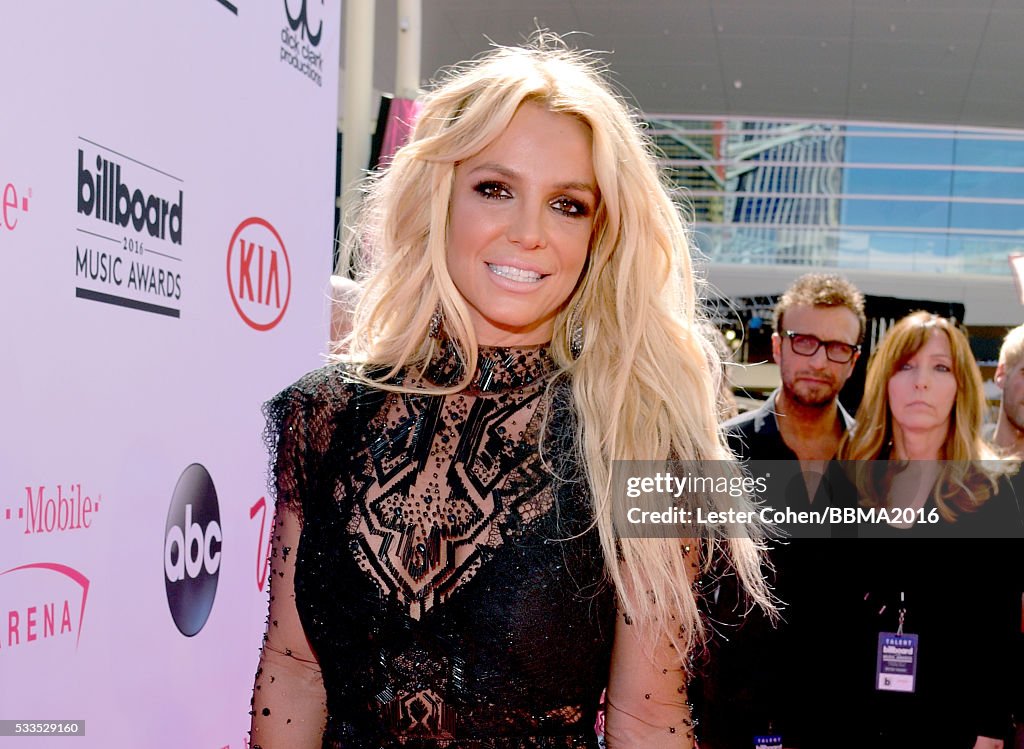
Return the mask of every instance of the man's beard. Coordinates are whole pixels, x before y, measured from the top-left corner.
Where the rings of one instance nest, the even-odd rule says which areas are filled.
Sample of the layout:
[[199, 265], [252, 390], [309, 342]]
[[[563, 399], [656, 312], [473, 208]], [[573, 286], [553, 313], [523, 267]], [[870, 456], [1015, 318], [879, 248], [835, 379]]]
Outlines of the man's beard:
[[[805, 387], [795, 386], [791, 383], [783, 382], [783, 388], [788, 399], [802, 406], [810, 408], [827, 408], [835, 402], [840, 389], [835, 381], [830, 378], [830, 385], [823, 384], [818, 386]], [[822, 377], [820, 374], [815, 377]], [[793, 379], [798, 379], [799, 375]]]

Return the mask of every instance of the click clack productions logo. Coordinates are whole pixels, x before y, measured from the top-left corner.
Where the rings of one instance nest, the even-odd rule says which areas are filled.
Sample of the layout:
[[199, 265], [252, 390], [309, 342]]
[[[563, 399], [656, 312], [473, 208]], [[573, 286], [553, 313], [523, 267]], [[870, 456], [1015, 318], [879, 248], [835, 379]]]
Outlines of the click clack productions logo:
[[184, 221], [184, 189], [182, 180], [166, 171], [84, 138], [80, 138], [77, 153], [77, 212], [79, 216], [78, 237], [75, 248], [76, 297], [84, 299], [177, 318], [181, 312]]
[[280, 32], [280, 62], [294, 68], [296, 72], [314, 82], [318, 87], [322, 86], [323, 58], [319, 48], [323, 32], [324, 0], [283, 0], [286, 21]]
[[190, 637], [198, 633], [208, 620], [216, 595], [222, 551], [222, 535], [217, 494], [212, 479], [204, 466], [196, 463], [188, 466], [181, 475], [174, 490], [166, 522], [163, 559], [167, 600], [174, 623], [183, 635]]

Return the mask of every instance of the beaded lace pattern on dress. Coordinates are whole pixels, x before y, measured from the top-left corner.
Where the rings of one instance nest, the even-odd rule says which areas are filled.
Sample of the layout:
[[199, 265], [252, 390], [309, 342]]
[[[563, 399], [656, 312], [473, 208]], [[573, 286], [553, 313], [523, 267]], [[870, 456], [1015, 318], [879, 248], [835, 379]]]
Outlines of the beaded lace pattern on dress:
[[[290, 732], [323, 730], [323, 747], [595, 747], [594, 714], [607, 677], [614, 624], [614, 596], [603, 575], [603, 563], [584, 482], [575, 463], [573, 415], [566, 386], [549, 384], [555, 367], [545, 348], [508, 349], [483, 349], [470, 387], [450, 396], [389, 393], [349, 382], [341, 365], [312, 372], [268, 404], [268, 440], [275, 453], [274, 476], [279, 512], [272, 553], [270, 622], [254, 699], [257, 719], [253, 747], [288, 746]], [[272, 668], [303, 668], [322, 681], [322, 727], [288, 719], [300, 706], [277, 686]], [[454, 384], [463, 372], [446, 343], [424, 377], [437, 385]]]

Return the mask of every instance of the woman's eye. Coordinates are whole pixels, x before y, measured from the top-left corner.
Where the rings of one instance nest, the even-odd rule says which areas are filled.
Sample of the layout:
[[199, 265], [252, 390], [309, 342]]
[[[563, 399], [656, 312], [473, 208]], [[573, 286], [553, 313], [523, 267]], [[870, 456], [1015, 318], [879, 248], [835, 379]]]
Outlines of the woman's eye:
[[474, 190], [483, 196], [492, 199], [506, 199], [511, 198], [511, 192], [507, 186], [499, 182], [483, 182], [475, 185]]
[[907, 362], [903, 364], [899, 367], [900, 372], [901, 371], [908, 371], [913, 369], [913, 365], [909, 362]]
[[947, 365], [943, 364], [936, 365], [936, 370], [942, 372], [947, 372], [945, 373], [951, 372], [951, 368]]
[[575, 200], [563, 197], [555, 200], [551, 204], [553, 208], [563, 214], [569, 216], [574, 216], [584, 217], [588, 215], [589, 211], [588, 206], [580, 201]]

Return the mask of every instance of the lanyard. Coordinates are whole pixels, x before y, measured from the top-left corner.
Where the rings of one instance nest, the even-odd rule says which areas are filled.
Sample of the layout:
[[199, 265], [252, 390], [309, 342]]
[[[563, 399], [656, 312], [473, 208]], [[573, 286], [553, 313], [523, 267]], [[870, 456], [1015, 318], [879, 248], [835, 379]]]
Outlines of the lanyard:
[[[904, 633], [903, 629], [907, 610], [905, 603], [905, 591], [900, 591], [900, 607], [898, 611], [898, 624], [896, 634], [902, 636]], [[881, 616], [887, 610], [887, 605], [883, 603], [881, 607], [878, 611], [878, 615]], [[865, 600], [869, 597], [871, 593], [865, 594]]]

